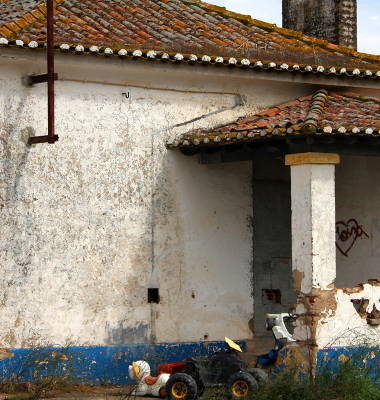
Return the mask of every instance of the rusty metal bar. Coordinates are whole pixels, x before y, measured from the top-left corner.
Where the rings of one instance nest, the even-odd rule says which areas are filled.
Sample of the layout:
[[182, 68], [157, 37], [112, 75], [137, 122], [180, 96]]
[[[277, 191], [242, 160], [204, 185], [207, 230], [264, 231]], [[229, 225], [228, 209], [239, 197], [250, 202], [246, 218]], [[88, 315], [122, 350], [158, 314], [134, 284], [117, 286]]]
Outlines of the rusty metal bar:
[[29, 145], [41, 143], [54, 143], [59, 140], [59, 139], [58, 135], [54, 135], [53, 137], [49, 136], [40, 136], [30, 137], [28, 141], [28, 143]]
[[[33, 75], [29, 76], [29, 84], [31, 85], [48, 82], [48, 74], [39, 74], [37, 75]], [[54, 73], [54, 80], [58, 80], [58, 74], [56, 73]]]
[[55, 119], [54, 112], [54, 81], [58, 79], [58, 74], [54, 73], [54, 25], [53, 0], [47, 0], [47, 74], [43, 74], [33, 75], [29, 77], [29, 83], [30, 85], [47, 82], [48, 90], [48, 135], [44, 136], [30, 137], [28, 143], [30, 144], [45, 143], [54, 144], [59, 138], [54, 132]]
[[54, 110], [54, 49], [54, 23], [53, 4], [53, 0], [47, 0], [47, 61], [48, 89], [48, 138], [49, 136], [48, 144], [55, 144], [54, 131], [54, 123], [55, 119]]

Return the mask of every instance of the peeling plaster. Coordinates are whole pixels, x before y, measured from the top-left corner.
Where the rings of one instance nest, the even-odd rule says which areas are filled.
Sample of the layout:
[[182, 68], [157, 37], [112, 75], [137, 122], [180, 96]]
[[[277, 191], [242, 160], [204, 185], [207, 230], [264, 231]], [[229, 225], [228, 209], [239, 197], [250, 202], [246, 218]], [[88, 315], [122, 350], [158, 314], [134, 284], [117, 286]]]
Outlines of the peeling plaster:
[[295, 291], [300, 292], [301, 292], [301, 289], [302, 281], [305, 277], [305, 273], [300, 271], [297, 269], [293, 269], [294, 285], [293, 284]]
[[[317, 341], [319, 347], [326, 347], [338, 341], [341, 345], [346, 346], [354, 345], [359, 338], [365, 340], [372, 340], [373, 335], [380, 337], [380, 331], [379, 326], [372, 326], [367, 323], [367, 318], [371, 313], [375, 313], [375, 318], [378, 318], [380, 307], [380, 287], [369, 284], [362, 284], [362, 290], [358, 291], [350, 289], [337, 289], [335, 294], [336, 302], [336, 307], [329, 310], [331, 314], [323, 320], [319, 321]], [[362, 306], [357, 310], [354, 306], [352, 300], [357, 300], [362, 301]]]
[[[308, 295], [299, 294], [298, 301], [295, 311], [298, 318], [293, 336], [298, 341], [297, 346], [310, 348], [310, 366], [312, 373], [316, 374], [317, 364], [317, 356], [320, 349], [362, 346], [378, 346], [380, 338], [380, 325], [374, 326], [368, 323], [368, 317], [376, 319], [380, 317], [380, 285], [376, 283], [361, 284], [354, 288], [332, 288], [325, 290], [315, 289]], [[354, 301], [358, 301], [360, 306], [355, 307]]]

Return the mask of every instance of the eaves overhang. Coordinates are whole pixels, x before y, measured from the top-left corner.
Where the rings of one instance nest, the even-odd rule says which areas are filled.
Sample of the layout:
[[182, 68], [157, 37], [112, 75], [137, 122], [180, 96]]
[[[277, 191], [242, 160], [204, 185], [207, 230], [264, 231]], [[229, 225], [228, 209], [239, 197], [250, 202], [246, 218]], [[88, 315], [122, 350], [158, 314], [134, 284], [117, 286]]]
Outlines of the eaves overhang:
[[[55, 44], [55, 53], [69, 53], [77, 55], [82, 55], [102, 57], [110, 59], [128, 59], [137, 61], [142, 60], [164, 64], [181, 65], [209, 67], [214, 71], [220, 69], [237, 70], [249, 78], [253, 72], [258, 79], [266, 79], [284, 81], [301, 82], [319, 85], [339, 86], [343, 83], [347, 86], [380, 88], [380, 69], [372, 68], [370, 64], [367, 68], [350, 68], [342, 67], [338, 68], [326, 65], [288, 63], [254, 59], [176, 53], [160, 51], [139, 49], [102, 47], [94, 46], [76, 45], [65, 43]], [[5, 38], [0, 38], [0, 48], [27, 49], [34, 52], [45, 52], [45, 42], [16, 40], [10, 41]]]
[[213, 146], [206, 146], [202, 148], [186, 147], [188, 148], [180, 148], [182, 155], [191, 156], [197, 155], [200, 164], [211, 164], [247, 161], [259, 159], [263, 159], [282, 158], [289, 154], [306, 153], [331, 153], [343, 155], [380, 157], [380, 137], [372, 136], [362, 136], [354, 137], [342, 135], [330, 135], [320, 136], [313, 134], [308, 134], [290, 138], [268, 138], [259, 142], [246, 142], [240, 143], [232, 142], [227, 145]]

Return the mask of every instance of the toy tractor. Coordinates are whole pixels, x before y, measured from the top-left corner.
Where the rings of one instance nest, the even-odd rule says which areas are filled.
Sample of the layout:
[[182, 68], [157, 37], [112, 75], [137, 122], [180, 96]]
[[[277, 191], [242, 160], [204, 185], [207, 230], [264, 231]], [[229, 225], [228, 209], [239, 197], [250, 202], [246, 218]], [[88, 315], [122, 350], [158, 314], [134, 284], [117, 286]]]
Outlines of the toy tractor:
[[[248, 370], [244, 362], [239, 356], [237, 352], [242, 351], [239, 345], [227, 338], [225, 338], [228, 348], [226, 352], [216, 352], [207, 358], [203, 357], [188, 356], [186, 364], [186, 372], [176, 373], [171, 376], [166, 384], [165, 391], [168, 398], [173, 400], [177, 399], [188, 400], [192, 400], [201, 396], [206, 387], [219, 387], [226, 386], [230, 399], [244, 399], [250, 393], [254, 392], [258, 386], [256, 380], [253, 376], [254, 373], [265, 379], [266, 372], [260, 370], [256, 371]], [[258, 374], [260, 371], [262, 375]]]

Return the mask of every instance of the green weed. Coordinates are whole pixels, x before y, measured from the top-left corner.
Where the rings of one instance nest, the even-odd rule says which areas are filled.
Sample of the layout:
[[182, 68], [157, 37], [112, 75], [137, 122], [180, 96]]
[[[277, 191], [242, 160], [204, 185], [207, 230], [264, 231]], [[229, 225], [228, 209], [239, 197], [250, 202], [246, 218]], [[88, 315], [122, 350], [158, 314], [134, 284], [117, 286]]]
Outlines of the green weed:
[[278, 377], [275, 381], [268, 383], [259, 383], [259, 387], [256, 393], [250, 396], [248, 400], [380, 400], [380, 389], [371, 375], [365, 368], [358, 370], [355, 364], [350, 358], [339, 364], [339, 366], [336, 371], [326, 369], [314, 379], [310, 380], [298, 380], [298, 373], [299, 369], [297, 365], [294, 365]]
[[73, 344], [69, 343], [64, 348], [55, 348], [48, 345], [43, 345], [29, 349], [25, 349], [24, 353], [15, 357], [14, 355], [3, 363], [0, 373], [0, 392], [13, 393], [23, 391], [29, 393], [26, 395], [18, 396], [14, 396], [13, 400], [31, 399], [46, 396], [48, 392], [55, 391], [66, 392], [71, 390], [73, 384], [79, 383], [78, 379], [73, 377], [77, 376], [86, 360], [80, 352], [74, 350]]

